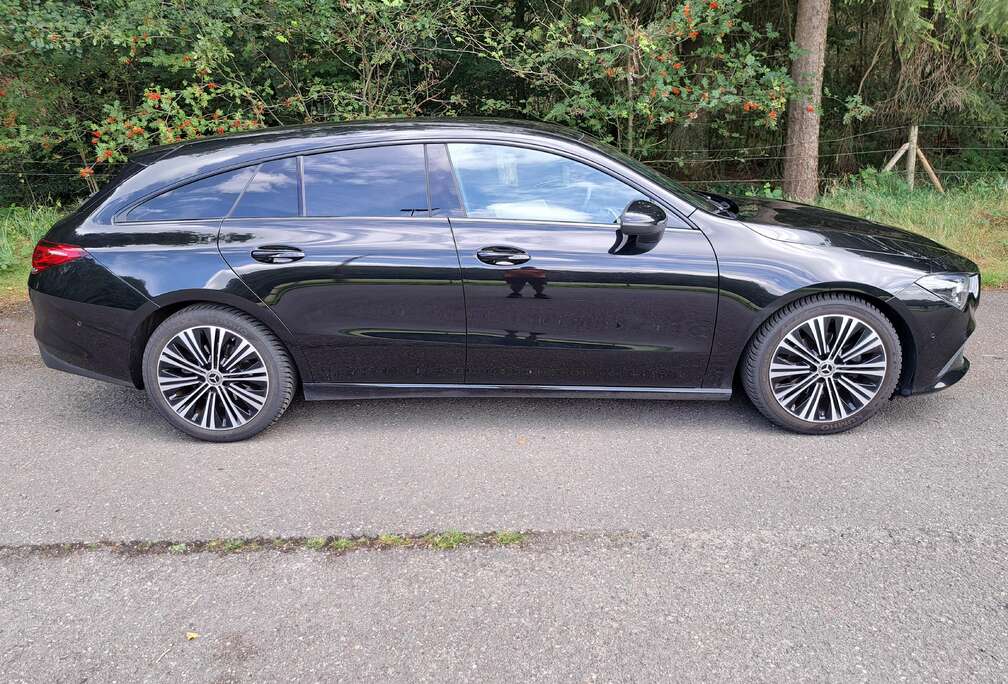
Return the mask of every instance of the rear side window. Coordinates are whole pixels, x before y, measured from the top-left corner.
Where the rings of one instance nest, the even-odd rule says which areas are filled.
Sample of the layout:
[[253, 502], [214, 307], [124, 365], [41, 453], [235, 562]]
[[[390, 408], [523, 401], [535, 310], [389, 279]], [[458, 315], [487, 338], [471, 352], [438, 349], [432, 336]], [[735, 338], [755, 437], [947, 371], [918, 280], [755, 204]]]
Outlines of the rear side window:
[[424, 148], [422, 144], [365, 148], [305, 156], [303, 162], [305, 208], [307, 216], [404, 217], [429, 215], [426, 182]]
[[262, 163], [245, 190], [231, 214], [231, 218], [268, 217], [290, 217], [299, 215], [299, 195], [297, 158], [289, 158]]
[[223, 218], [228, 214], [235, 201], [244, 189], [254, 173], [255, 167], [248, 167], [213, 176], [193, 182], [157, 196], [133, 208], [126, 216], [127, 221], [166, 221]]

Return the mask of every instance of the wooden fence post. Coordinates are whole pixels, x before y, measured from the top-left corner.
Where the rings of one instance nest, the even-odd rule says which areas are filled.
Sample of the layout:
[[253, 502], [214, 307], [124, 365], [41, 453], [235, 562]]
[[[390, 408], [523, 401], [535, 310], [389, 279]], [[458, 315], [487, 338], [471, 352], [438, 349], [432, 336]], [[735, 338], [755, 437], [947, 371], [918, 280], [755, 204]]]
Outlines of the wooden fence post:
[[921, 148], [917, 145], [918, 135], [918, 125], [912, 125], [910, 129], [908, 142], [903, 144], [882, 168], [883, 173], [892, 170], [903, 155], [907, 154], [906, 167], [906, 181], [911, 191], [914, 187], [916, 159], [919, 159], [927, 174], [930, 181], [937, 191], [944, 193], [944, 189], [936, 173]]
[[917, 148], [918, 130], [917, 124], [910, 127], [906, 164], [906, 181], [910, 190], [914, 190], [916, 164], [918, 147]]

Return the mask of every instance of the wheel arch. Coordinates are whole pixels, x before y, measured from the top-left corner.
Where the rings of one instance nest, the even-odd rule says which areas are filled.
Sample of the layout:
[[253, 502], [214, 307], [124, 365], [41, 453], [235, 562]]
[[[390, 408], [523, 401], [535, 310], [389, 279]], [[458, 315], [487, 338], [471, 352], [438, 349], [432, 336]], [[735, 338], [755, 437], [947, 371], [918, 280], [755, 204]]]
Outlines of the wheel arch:
[[900, 312], [898, 301], [890, 293], [875, 288], [844, 285], [835, 285], [803, 289], [781, 297], [762, 309], [759, 316], [755, 317], [735, 365], [735, 376], [737, 380], [748, 349], [754, 338], [766, 321], [786, 306], [817, 295], [846, 295], [855, 297], [879, 309], [892, 324], [896, 331], [900, 342], [903, 358], [901, 373], [896, 388], [900, 394], [909, 394], [917, 364], [917, 350], [915, 338], [904, 313]]
[[303, 376], [304, 362], [301, 352], [290, 331], [265, 304], [257, 303], [225, 292], [201, 290], [188, 290], [170, 293], [158, 298], [138, 311], [129, 344], [130, 354], [129, 364], [131, 379], [135, 387], [143, 389], [142, 361], [145, 348], [155, 329], [176, 312], [194, 305], [211, 304], [226, 306], [251, 316], [272, 332], [280, 342], [294, 363], [299, 387]]

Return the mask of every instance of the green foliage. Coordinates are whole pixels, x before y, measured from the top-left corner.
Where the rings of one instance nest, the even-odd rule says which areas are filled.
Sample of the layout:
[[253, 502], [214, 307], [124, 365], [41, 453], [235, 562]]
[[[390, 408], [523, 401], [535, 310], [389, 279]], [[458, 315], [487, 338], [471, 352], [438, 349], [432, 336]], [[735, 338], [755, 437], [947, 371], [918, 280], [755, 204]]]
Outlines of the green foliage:
[[36, 243], [64, 213], [61, 207], [44, 206], [30, 208], [13, 206], [5, 209], [0, 209], [0, 271], [8, 270], [25, 260]]
[[[0, 203], [41, 204], [60, 197], [67, 202], [95, 189], [130, 154], [145, 147], [278, 125], [384, 117], [490, 115], [550, 120], [585, 130], [635, 156], [693, 179], [780, 177], [783, 112], [795, 86], [789, 76], [795, 7], [766, 0], [490, 0], [188, 0], [179, 3], [160, 0], [0, 0]], [[1002, 0], [845, 0], [833, 4], [828, 35], [825, 91], [820, 113], [824, 140], [853, 139], [854, 143], [823, 146], [824, 175], [836, 176], [884, 161], [893, 139], [861, 136], [864, 129], [899, 126], [915, 120], [954, 124], [945, 130], [922, 131], [922, 143], [953, 148], [1008, 147], [1008, 5]], [[997, 151], [952, 150], [939, 156], [940, 168], [958, 171], [999, 171], [1006, 165]], [[0, 246], [0, 262], [12, 259]]]
[[528, 116], [579, 127], [611, 141], [627, 152], [647, 157], [665, 139], [670, 128], [712, 122], [721, 128], [743, 116], [766, 128], [776, 127], [793, 85], [786, 62], [770, 63], [760, 45], [778, 36], [770, 26], [760, 32], [741, 18], [742, 0], [670, 3], [649, 11], [617, 0], [606, 0], [584, 11], [582, 3], [570, 1], [552, 3], [546, 20], [521, 28], [506, 22], [487, 29], [481, 48], [509, 71], [534, 85], [522, 110]]

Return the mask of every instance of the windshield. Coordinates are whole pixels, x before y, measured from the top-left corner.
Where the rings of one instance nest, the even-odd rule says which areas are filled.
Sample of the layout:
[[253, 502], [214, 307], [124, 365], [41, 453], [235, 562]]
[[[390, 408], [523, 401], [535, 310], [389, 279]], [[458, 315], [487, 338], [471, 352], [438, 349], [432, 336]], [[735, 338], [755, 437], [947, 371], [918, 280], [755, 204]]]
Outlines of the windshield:
[[619, 161], [636, 172], [657, 184], [675, 196], [696, 208], [714, 214], [724, 214], [722, 207], [709, 199], [636, 159], [625, 154], [615, 147], [586, 135], [581, 141], [599, 149], [607, 155]]

